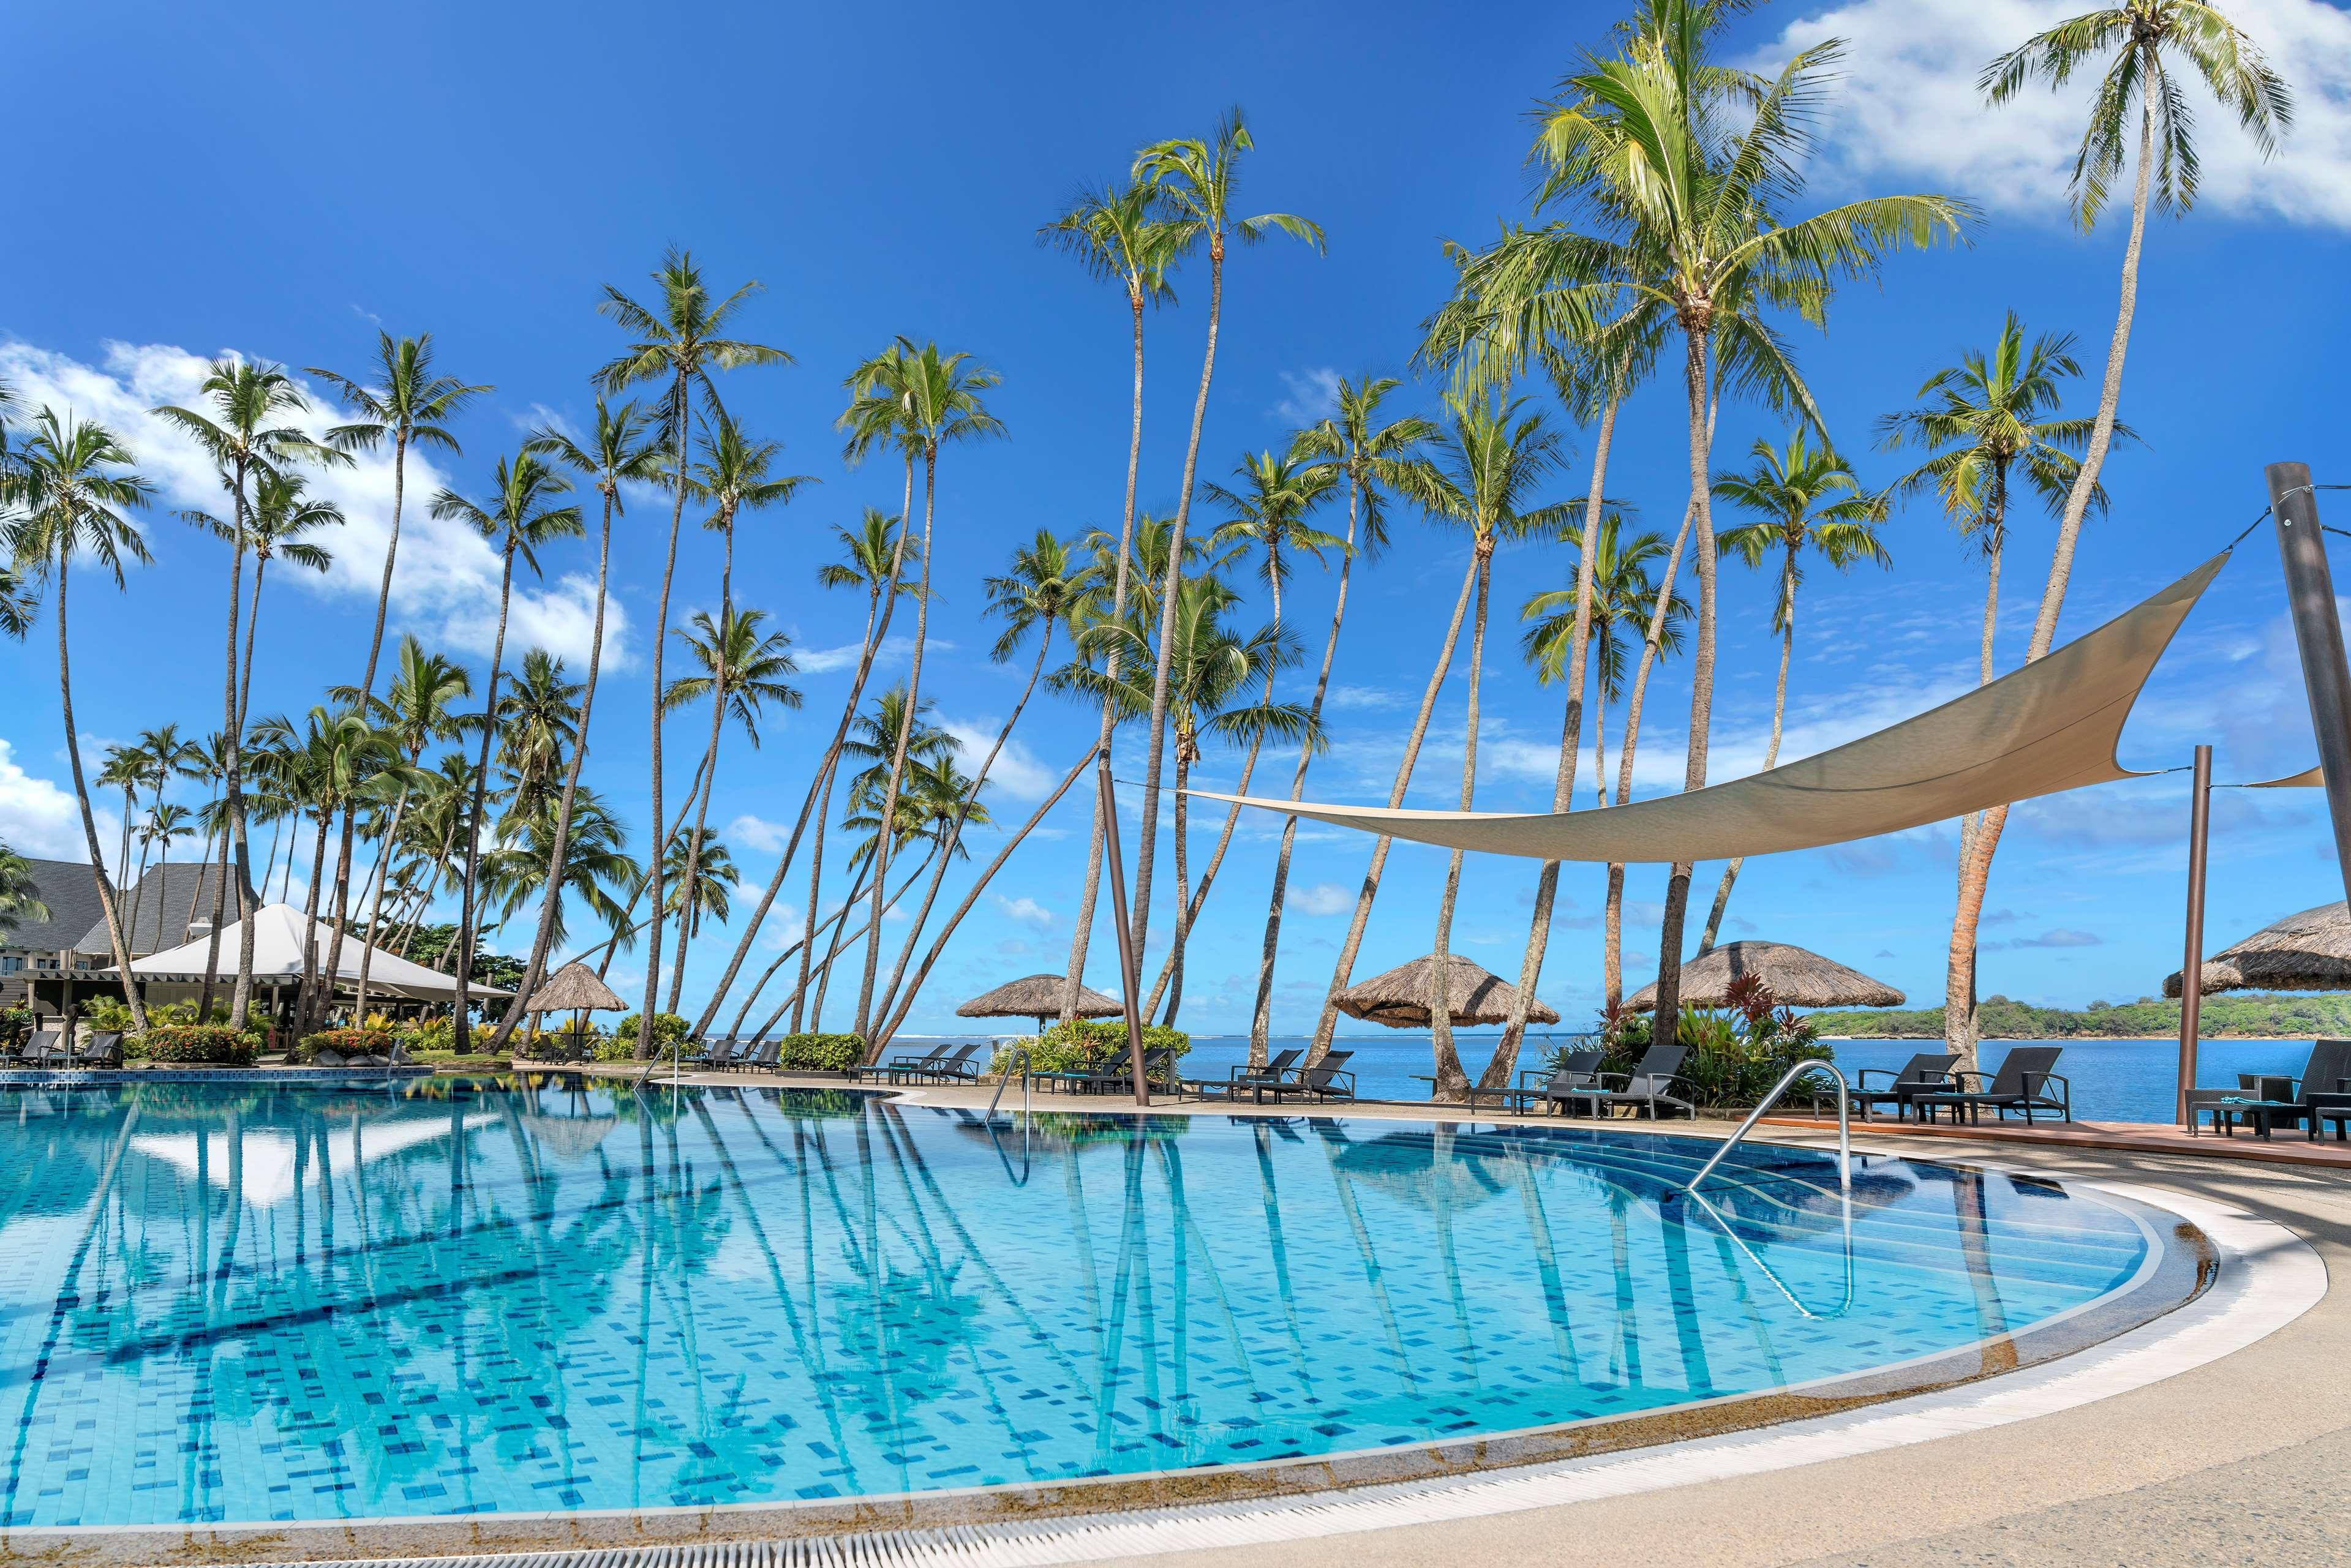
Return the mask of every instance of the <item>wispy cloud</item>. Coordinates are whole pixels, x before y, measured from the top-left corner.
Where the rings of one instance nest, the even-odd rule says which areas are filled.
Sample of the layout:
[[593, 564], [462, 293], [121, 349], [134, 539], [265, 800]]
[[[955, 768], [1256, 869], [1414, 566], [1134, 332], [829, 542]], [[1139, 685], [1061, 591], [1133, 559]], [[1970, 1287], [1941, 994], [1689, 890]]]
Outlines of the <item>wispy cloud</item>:
[[1286, 392], [1269, 411], [1275, 416], [1293, 425], [1307, 425], [1330, 416], [1337, 411], [1339, 372], [1331, 367], [1319, 367], [1301, 371], [1280, 371]]
[[1040, 928], [1050, 925], [1053, 919], [1052, 912], [1031, 897], [1025, 895], [1008, 898], [1001, 894], [990, 894], [991, 899], [1002, 915], [1009, 920]]
[[1324, 883], [1298, 888], [1290, 894], [1288, 904], [1299, 913], [1314, 916], [1333, 915], [1352, 908], [1355, 895], [1339, 885]]

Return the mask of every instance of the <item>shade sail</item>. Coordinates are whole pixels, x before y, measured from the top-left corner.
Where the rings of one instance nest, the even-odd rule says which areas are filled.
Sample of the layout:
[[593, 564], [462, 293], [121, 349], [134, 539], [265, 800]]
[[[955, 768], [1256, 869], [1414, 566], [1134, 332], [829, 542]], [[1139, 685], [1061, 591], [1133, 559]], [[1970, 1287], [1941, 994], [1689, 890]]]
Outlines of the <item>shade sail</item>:
[[2116, 746], [2136, 697], [2183, 620], [2228, 559], [2225, 551], [2123, 614], [2041, 659], [1936, 709], [1805, 759], [1728, 783], [1624, 806], [1556, 813], [1489, 813], [1322, 805], [1196, 791], [1193, 794], [1442, 847], [1562, 861], [1635, 863], [1692, 862], [1804, 849], [1894, 832], [2007, 803], [2144, 774], [2117, 765]]
[[[251, 917], [255, 922], [255, 978], [263, 985], [297, 980], [302, 972], [304, 914], [287, 904], [262, 906]], [[431, 1000], [448, 999], [454, 995], [454, 977], [378, 948], [369, 960], [369, 990], [378, 995]], [[136, 978], [162, 981], [201, 981], [204, 973], [210, 943], [208, 936], [131, 962], [131, 971]], [[334, 974], [339, 984], [357, 987], [362, 946], [355, 936], [345, 936]], [[242, 922], [222, 928], [220, 951], [221, 973], [235, 977]], [[332, 926], [321, 921], [316, 928], [317, 967], [323, 969], [332, 939]], [[468, 986], [469, 996], [501, 998], [511, 993], [474, 982]]]

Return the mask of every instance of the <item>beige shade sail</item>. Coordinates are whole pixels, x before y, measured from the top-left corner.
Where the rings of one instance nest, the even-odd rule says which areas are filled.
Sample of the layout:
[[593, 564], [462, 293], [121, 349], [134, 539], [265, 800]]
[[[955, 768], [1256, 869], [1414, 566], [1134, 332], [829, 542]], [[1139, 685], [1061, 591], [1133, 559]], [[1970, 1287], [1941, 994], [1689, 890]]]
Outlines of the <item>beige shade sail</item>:
[[1720, 785], [1622, 806], [1557, 813], [1491, 813], [1335, 806], [1191, 791], [1200, 798], [1233, 801], [1420, 843], [1540, 859], [1591, 862], [1672, 863], [1806, 849], [1894, 832], [2028, 799], [2145, 774], [2118, 766], [2116, 747], [2135, 699], [2182, 621], [2228, 559], [2225, 551], [2123, 614], [2041, 659], [1936, 709], [1805, 759]]
[[2299, 773], [2273, 779], [2257, 781], [2242, 786], [2249, 788], [2323, 788], [2325, 783], [2322, 768], [2314, 765], [2308, 769]]
[[[2351, 915], [2343, 900], [2290, 915], [2205, 959], [2200, 971], [2199, 994], [2241, 989], [2288, 991], [2335, 991], [2351, 989]], [[2174, 971], [2163, 983], [2166, 997], [2179, 998], [2183, 988], [2182, 974]]]
[[[1336, 1008], [1353, 1017], [1393, 1028], [1429, 1028], [1433, 1021], [1432, 986], [1435, 958], [1431, 954], [1349, 987], [1335, 998]], [[1447, 1008], [1453, 1025], [1463, 1026], [1509, 1022], [1518, 999], [1517, 988], [1461, 955], [1449, 955], [1447, 972]], [[1559, 1014], [1538, 998], [1530, 998], [1528, 1020], [1546, 1024], [1559, 1022]]]
[[[1687, 962], [1681, 971], [1681, 999], [1685, 1005], [1719, 1006], [1726, 1002], [1732, 980], [1742, 975], [1757, 975], [1780, 1004], [1794, 1007], [1899, 1007], [1907, 998], [1902, 991], [1816, 953], [1790, 944], [1749, 940], [1721, 945]], [[1655, 1007], [1655, 983], [1635, 992], [1626, 1003], [1634, 1010], [1647, 1010]]]

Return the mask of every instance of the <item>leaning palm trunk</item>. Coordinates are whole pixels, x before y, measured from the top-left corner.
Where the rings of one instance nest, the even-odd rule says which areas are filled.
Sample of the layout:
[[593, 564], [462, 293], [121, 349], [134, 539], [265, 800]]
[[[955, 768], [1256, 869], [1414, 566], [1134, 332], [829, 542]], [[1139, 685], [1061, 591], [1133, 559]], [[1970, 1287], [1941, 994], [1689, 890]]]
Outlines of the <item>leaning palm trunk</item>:
[[[297, 1043], [304, 1031], [303, 1025], [310, 1011], [312, 993], [319, 980], [317, 960], [317, 931], [329, 834], [333, 827], [332, 809], [326, 810], [314, 824], [313, 864], [306, 890], [303, 964], [297, 993], [295, 1015], [295, 1032]], [[292, 856], [289, 849], [289, 874]]]
[[[817, 985], [821, 988], [839, 953], [866, 936], [867, 925], [861, 923], [852, 930], [846, 924], [849, 915], [857, 911], [866, 887], [861, 876], [840, 908], [796, 943], [786, 948], [765, 970], [746, 998], [729, 1033], [739, 1039], [743, 1022], [766, 983], [794, 953], [808, 954], [828, 928], [835, 934], [826, 957], [813, 968]], [[884, 903], [884, 913], [897, 906], [938, 856], [935, 844], [919, 860]], [[781, 1000], [753, 1037], [755, 1040], [765, 1038], [788, 1010], [799, 1011], [805, 984]], [[789, 1033], [799, 1033], [797, 1022]]]
[[[1336, 998], [1346, 989], [1379, 887], [1392, 838], [1382, 834], [1376, 841], [1310, 1050], [1309, 1065], [1319, 1062], [1330, 1049], [1337, 1016]], [[1463, 583], [1400, 764], [1388, 802], [1390, 810], [1401, 808], [1469, 605], [1478, 574], [1474, 561]]]
[[[1181, 1002], [1183, 959], [1190, 927], [1190, 896], [1188, 876], [1189, 799], [1187, 790], [1190, 764], [1186, 738], [1180, 731], [1176, 739], [1175, 777], [1172, 832], [1176, 883], [1176, 930], [1165, 967], [1172, 987], [1165, 1025], [1172, 1027]], [[1147, 1022], [1159, 999], [1155, 990], [1138, 1015]]]
[[[1443, 1101], [1461, 1099], [1468, 1085], [1453, 1042], [1449, 1005], [1447, 956], [1451, 925], [1457, 904], [1465, 852], [1457, 849], [1450, 856], [1432, 945], [1431, 998], [1434, 1078], [1432, 1099]], [[1477, 765], [1483, 639], [1486, 627], [1490, 575], [1491, 540], [1480, 539], [1476, 547], [1476, 599], [1472, 628], [1459, 809], [1466, 813], [1472, 809]]]
[[[1772, 720], [1761, 771], [1773, 768], [1782, 738], [1785, 705], [1792, 649], [1795, 580], [1794, 548], [1791, 547], [1783, 575], [1781, 610], [1782, 645], [1778, 664]], [[1697, 950], [1701, 956], [1715, 947], [1731, 893], [1743, 863], [1744, 856], [1735, 856], [1727, 863]]]
[[[708, 809], [715, 787], [727, 694], [723, 680], [713, 679], [713, 716], [705, 752], [703, 784], [695, 796], [695, 819], [687, 841], [684, 886], [694, 887], [698, 874]], [[672, 969], [667, 1010], [674, 1015], [679, 1006], [693, 922], [681, 917]], [[722, 604], [722, 615], [730, 612]]]
[[[687, 444], [691, 427], [690, 384], [683, 369], [674, 377], [672, 408], [676, 420], [671, 448], [675, 465], [673, 514], [652, 648], [650, 821], [658, 828], [663, 819], [664, 719], [663, 664], [677, 545], [688, 481]], [[645, 881], [651, 892], [646, 978], [634, 1056], [640, 1061], [653, 1057], [661, 963], [664, 863], [668, 841], [665, 836], [649, 846]]]
[[[225, 659], [225, 716], [223, 790], [226, 808], [222, 836], [221, 874], [216, 887], [198, 1010], [199, 1022], [208, 1022], [218, 976], [222, 925], [225, 911], [226, 883], [233, 843], [242, 829], [239, 754], [241, 736], [238, 667], [238, 634], [242, 597], [242, 566], [246, 549], [246, 517], [241, 459], [234, 505], [236, 531], [233, 550]], [[245, 998], [236, 992], [250, 993], [249, 969], [242, 986], [232, 990], [231, 1027], [243, 1028]], [[204, 878], [198, 877], [199, 897]]]
[[[1130, 444], [1121, 533], [1114, 571], [1110, 625], [1123, 625], [1135, 507], [1144, 406], [1144, 297], [1130, 287], [1130, 301], [1133, 322], [1133, 394]], [[1101, 802], [1093, 810], [1091, 850], [1066, 971], [1061, 1022], [1073, 1027], [1100, 887], [1106, 824]], [[1114, 640], [1108, 653], [1104, 698], [1097, 746], [1106, 755], [1111, 750], [1115, 717], [1111, 693], [1115, 691], [1121, 667], [1123, 645]]]
[[[1696, 537], [1694, 565], [1700, 589], [1693, 644], [1691, 711], [1684, 784], [1685, 792], [1702, 789], [1706, 783], [1715, 664], [1717, 544], [1711, 519], [1709, 469], [1711, 423], [1708, 397], [1710, 336], [1707, 327], [1694, 324], [1686, 330], [1685, 383], [1687, 410], [1689, 483]], [[1693, 863], [1677, 860], [1670, 869], [1660, 933], [1655, 1018], [1662, 1021], [1660, 1039], [1672, 1040], [1678, 1017], [1683, 932]]]
[[[468, 985], [475, 942], [475, 894], [491, 749], [496, 726], [486, 723], [466, 831], [458, 927], [454, 941], [453, 1043], [459, 1056], [468, 1053], [471, 1039], [468, 1013]], [[514, 551], [511, 534], [504, 554], [499, 612], [486, 695], [485, 713], [496, 714], [504, 642], [507, 626]], [[658, 866], [661, 852], [657, 846], [652, 856]], [[659, 902], [656, 890], [655, 918], [657, 923]], [[659, 654], [655, 651], [657, 687]], [[654, 765], [658, 778], [658, 747]]]
[[[2053, 641], [2082, 524], [2091, 504], [2115, 427], [2124, 365], [2133, 318], [2153, 155], [2152, 110], [2143, 108], [2130, 230], [2122, 267], [2118, 308], [2095, 418], [2059, 526], [2048, 578], [2024, 662], [2029, 664], [2046, 655]], [[1986, 810], [1972, 838], [1971, 855], [1962, 857], [1958, 898], [1948, 957], [1945, 1039], [1960, 1069], [1973, 1070], [1979, 1036], [1975, 1009], [1977, 935], [1992, 858], [2004, 828], [2007, 807]]]
[[[1604, 481], [1616, 411], [1614, 402], [1604, 405], [1598, 428], [1580, 554], [1576, 601], [1567, 659], [1569, 683], [1564, 707], [1560, 758], [1555, 776], [1552, 810], [1557, 812], [1571, 810], [1579, 759], [1587, 682], [1597, 549]], [[1516, 1001], [1501, 1038], [1479, 1079], [1480, 1087], [1497, 1088], [1510, 1085], [1545, 956], [1560, 870], [1560, 862], [1547, 859], [1540, 873]]]
[[[1176, 975], [1178, 961], [1188, 944], [1188, 933], [1196, 928], [1235, 831], [1241, 808], [1229, 805], [1216, 844], [1182, 913], [1185, 937], [1168, 954], [1140, 1013], [1148, 1018]], [[1253, 739], [1234, 788], [1235, 794], [1247, 795], [1261, 746], [1261, 738]]]
[[[396, 799], [391, 821], [382, 839], [369, 885], [362, 888], [368, 911], [363, 926], [353, 1017], [361, 1023], [365, 1021], [372, 957], [378, 942], [383, 894], [391, 857], [399, 841], [411, 790], [404, 785]], [[517, 989], [517, 1003], [528, 993]]]
[[[685, 814], [692, 807], [700, 789], [704, 774], [698, 768], [690, 783], [688, 792], [660, 841], [664, 846], [676, 838], [684, 824]], [[629, 924], [646, 891], [647, 883], [640, 878], [622, 911], [617, 925], [632, 936], [650, 924], [650, 916], [633, 925]], [[601, 979], [609, 968], [613, 954], [609, 951], [598, 972]]]
[[60, 549], [57, 559], [56, 615], [61, 702], [67, 752], [92, 868], [117, 972], [122, 977], [125, 999], [136, 1030], [142, 1033], [149, 1028], [143, 1002], [131, 978], [131, 957], [113, 888], [106, 875], [103, 855], [81, 761], [78, 732], [73, 713], [68, 636], [67, 593], [68, 569], [68, 551]]

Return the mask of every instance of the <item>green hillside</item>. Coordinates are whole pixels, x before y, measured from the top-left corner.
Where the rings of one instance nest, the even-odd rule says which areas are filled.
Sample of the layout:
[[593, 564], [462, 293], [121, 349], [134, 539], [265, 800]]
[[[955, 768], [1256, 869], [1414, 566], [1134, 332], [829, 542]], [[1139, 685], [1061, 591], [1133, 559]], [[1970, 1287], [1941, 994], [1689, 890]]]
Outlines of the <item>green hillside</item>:
[[[2045, 1009], [1996, 995], [1979, 1004], [1980, 1030], [1984, 1038], [2058, 1039], [2072, 1037], [2176, 1037], [2179, 1031], [2179, 1003], [2147, 997], [2124, 1005], [2093, 1000], [2085, 1009]], [[2275, 1038], [2351, 1037], [2351, 995], [2207, 997], [2201, 1007], [2199, 1033], [2204, 1038]], [[1944, 1009], [1827, 1009], [1808, 1015], [1823, 1034], [1846, 1037], [1942, 1038]]]

